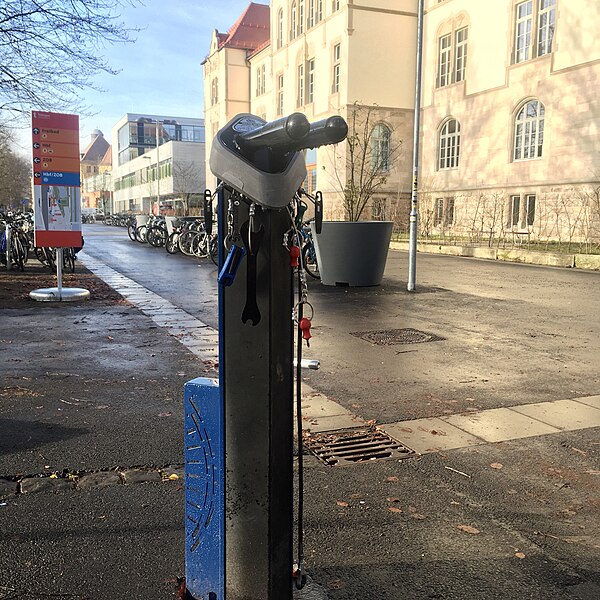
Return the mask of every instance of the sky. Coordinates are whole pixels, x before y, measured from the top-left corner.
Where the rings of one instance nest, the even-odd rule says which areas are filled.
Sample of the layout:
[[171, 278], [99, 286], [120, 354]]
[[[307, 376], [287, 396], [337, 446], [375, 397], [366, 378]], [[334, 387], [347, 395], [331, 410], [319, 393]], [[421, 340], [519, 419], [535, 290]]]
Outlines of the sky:
[[[203, 69], [201, 64], [209, 51], [211, 36], [214, 29], [225, 32], [231, 27], [248, 5], [250, 0], [143, 0], [141, 5], [131, 6], [124, 0], [120, 18], [126, 27], [142, 29], [132, 34], [136, 42], [109, 46], [99, 51], [112, 68], [119, 71], [118, 75], [99, 74], [94, 80], [94, 84], [105, 91], [83, 90], [81, 98], [84, 105], [89, 106], [92, 116], [80, 115], [80, 141], [82, 151], [89, 142], [92, 131], [98, 127], [111, 144], [111, 128], [126, 113], [143, 113], [170, 116], [203, 118]], [[19, 150], [30, 154], [30, 139], [28, 128], [17, 139]], [[253, 0], [260, 4], [269, 4], [268, 0]]]

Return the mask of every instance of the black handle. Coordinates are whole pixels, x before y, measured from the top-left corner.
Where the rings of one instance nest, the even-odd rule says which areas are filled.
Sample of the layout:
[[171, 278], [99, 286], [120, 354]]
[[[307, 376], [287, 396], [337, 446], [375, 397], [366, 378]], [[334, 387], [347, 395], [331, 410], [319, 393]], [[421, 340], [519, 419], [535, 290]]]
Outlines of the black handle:
[[310, 125], [305, 115], [301, 113], [294, 113], [286, 117], [267, 123], [256, 129], [237, 135], [235, 139], [242, 149], [253, 149], [267, 147], [285, 153], [292, 151], [290, 149], [309, 133]]
[[204, 199], [203, 208], [204, 218], [205, 232], [209, 237], [212, 233], [213, 220], [212, 203], [212, 194], [210, 190], [206, 189], [204, 193]]

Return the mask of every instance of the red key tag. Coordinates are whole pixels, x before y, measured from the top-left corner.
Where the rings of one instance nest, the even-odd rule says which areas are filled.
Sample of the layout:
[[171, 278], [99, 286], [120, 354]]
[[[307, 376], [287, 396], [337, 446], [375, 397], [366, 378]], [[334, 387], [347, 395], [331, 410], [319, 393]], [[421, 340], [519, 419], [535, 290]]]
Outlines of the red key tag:
[[300, 249], [297, 245], [292, 245], [289, 250], [290, 258], [290, 266], [294, 268], [298, 267], [299, 265], [298, 258], [299, 260], [300, 253]]
[[309, 318], [304, 317], [299, 321], [298, 325], [302, 332], [303, 339], [307, 341], [307, 345], [309, 348], [310, 344], [309, 340], [312, 337], [310, 331], [311, 326], [311, 322]]

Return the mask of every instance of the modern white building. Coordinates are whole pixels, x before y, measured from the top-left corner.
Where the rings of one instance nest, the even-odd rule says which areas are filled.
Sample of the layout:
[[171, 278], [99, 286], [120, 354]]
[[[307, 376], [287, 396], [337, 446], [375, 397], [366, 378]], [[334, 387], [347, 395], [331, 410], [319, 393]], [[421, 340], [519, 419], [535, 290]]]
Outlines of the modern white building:
[[187, 212], [193, 202], [202, 196], [205, 186], [205, 136], [203, 119], [128, 113], [122, 117], [112, 130], [113, 148], [112, 178], [114, 191], [113, 198], [113, 212], [129, 211], [147, 213], [154, 211], [159, 204], [163, 211], [171, 208], [177, 212]]

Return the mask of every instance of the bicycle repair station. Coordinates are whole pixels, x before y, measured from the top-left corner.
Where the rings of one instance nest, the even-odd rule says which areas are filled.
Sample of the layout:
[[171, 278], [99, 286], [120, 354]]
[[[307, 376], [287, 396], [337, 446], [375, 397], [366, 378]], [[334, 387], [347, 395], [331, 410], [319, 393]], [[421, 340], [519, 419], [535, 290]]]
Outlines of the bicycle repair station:
[[298, 531], [294, 537], [294, 483], [293, 470], [294, 402], [299, 446], [302, 438], [301, 391], [302, 343], [309, 343], [313, 309], [309, 302], [299, 232], [307, 206], [304, 197], [314, 203], [316, 233], [322, 224], [322, 195], [310, 196], [300, 188], [307, 175], [303, 150], [344, 141], [349, 127], [338, 115], [312, 124], [300, 112], [269, 123], [251, 114], [239, 114], [215, 135], [209, 164], [219, 183], [216, 193], [205, 196], [205, 226], [209, 235], [212, 227], [212, 200], [216, 195], [219, 248], [219, 382], [201, 377], [185, 384], [185, 526], [186, 592], [188, 600], [291, 600], [294, 587], [301, 590], [306, 580], [303, 565], [302, 519], [302, 451], [298, 451]]

